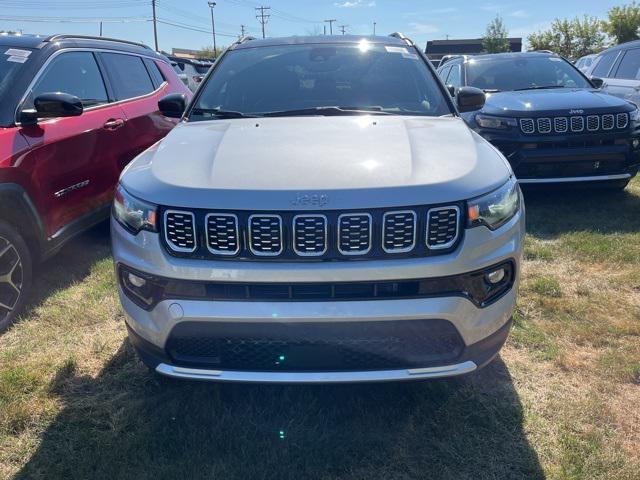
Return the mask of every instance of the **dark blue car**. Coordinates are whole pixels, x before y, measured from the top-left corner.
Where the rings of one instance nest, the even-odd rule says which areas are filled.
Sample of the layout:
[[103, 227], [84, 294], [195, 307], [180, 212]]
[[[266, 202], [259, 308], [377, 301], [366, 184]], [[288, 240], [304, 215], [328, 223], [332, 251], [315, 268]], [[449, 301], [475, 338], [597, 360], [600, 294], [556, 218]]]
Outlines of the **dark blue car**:
[[477, 87], [486, 93], [486, 102], [482, 110], [461, 113], [470, 126], [499, 149], [508, 160], [521, 183], [560, 183], [589, 182], [622, 189], [637, 172], [640, 164], [640, 142], [637, 137], [638, 108], [635, 104], [607, 94], [597, 88], [600, 82], [596, 79], [588, 80], [578, 69], [561, 57], [550, 53], [528, 52], [455, 57], [439, 67], [438, 72], [452, 93], [461, 86]]

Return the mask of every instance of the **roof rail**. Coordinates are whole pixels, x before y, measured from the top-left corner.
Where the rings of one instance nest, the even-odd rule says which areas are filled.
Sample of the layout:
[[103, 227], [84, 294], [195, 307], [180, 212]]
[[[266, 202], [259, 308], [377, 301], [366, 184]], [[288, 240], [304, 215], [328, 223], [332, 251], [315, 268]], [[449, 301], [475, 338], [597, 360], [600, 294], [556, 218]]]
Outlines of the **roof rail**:
[[389, 35], [391, 37], [397, 38], [401, 40], [402, 40], [409, 45], [414, 46], [414, 42], [403, 34], [403, 33], [398, 32], [394, 32]]
[[152, 48], [142, 43], [132, 41], [106, 37], [85, 35], [63, 34], [57, 34], [46, 38], [44, 41], [49, 42], [65, 39], [75, 39], [98, 40], [115, 42], [127, 44], [142, 47], [150, 50]]
[[242, 44], [249, 41], [256, 40], [256, 38], [252, 36], [245, 35], [238, 39], [239, 40], [235, 43]]

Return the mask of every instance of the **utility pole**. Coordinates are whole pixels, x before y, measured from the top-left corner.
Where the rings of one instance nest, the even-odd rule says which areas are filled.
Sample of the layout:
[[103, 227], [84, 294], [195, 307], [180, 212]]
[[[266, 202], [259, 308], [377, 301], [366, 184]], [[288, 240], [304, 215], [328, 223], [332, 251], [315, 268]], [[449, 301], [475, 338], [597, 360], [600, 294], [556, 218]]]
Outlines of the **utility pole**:
[[348, 27], [348, 25], [340, 25], [339, 27], [341, 31], [342, 35], [345, 35], [346, 31], [346, 27]]
[[338, 20], [334, 19], [327, 19], [329, 20], [324, 20], [325, 23], [329, 23], [330, 33], [330, 35], [333, 35], [332, 26], [333, 22], [335, 22]]
[[154, 38], [155, 46], [155, 50], [158, 51], [157, 29], [156, 12], [156, 0], [152, 0], [152, 4], [153, 24]]
[[245, 25], [241, 25], [241, 37], [244, 37], [245, 35], [246, 26]]
[[326, 35], [326, 25], [323, 25], [323, 34]]
[[103, 35], [103, 23], [104, 22], [100, 21], [99, 28], [100, 33], [99, 36], [102, 37]]
[[256, 7], [255, 10], [261, 12], [258, 14], [256, 14], [256, 18], [258, 19], [261, 24], [262, 28], [262, 38], [265, 38], [265, 25], [267, 22], [270, 15], [266, 14], [265, 15], [265, 11], [269, 11], [271, 7], [268, 7], [262, 6], [260, 7]]
[[376, 33], [376, 24], [377, 24], [374, 20], [373, 25], [373, 34], [375, 37]]
[[214, 11], [214, 9], [215, 5], [216, 7], [216, 2], [211, 1], [207, 1], [210, 8], [211, 12], [212, 32], [213, 36], [213, 42], [214, 58], [218, 57], [217, 56], [216, 36], [215, 33]]

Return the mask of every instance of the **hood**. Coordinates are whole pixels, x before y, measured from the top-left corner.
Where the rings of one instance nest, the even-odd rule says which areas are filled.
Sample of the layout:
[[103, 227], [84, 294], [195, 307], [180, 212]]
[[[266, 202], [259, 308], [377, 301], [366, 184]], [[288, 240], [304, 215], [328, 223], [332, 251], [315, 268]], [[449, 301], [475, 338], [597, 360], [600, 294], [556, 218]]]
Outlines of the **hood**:
[[[562, 115], [600, 113], [612, 113], [632, 110], [632, 106], [627, 101], [595, 89], [558, 88], [560, 89], [513, 91], [508, 91], [488, 94], [487, 99], [482, 111], [488, 114], [523, 116], [536, 115], [540, 113]], [[575, 110], [584, 110], [584, 112], [570, 112]]]
[[372, 116], [293, 117], [217, 120], [179, 124], [167, 137], [142, 154], [127, 167], [121, 178], [122, 185], [133, 195], [156, 204], [178, 207], [263, 210], [282, 209], [349, 209], [416, 205], [457, 201], [480, 195], [498, 187], [512, 174], [505, 159], [488, 143], [468, 128], [462, 119], [451, 117]]

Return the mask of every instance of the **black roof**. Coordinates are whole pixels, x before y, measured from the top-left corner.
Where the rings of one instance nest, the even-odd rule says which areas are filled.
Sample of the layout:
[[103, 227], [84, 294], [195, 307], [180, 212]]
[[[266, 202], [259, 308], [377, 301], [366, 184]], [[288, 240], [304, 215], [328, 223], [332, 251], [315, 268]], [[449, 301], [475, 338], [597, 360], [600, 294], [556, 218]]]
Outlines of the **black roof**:
[[31, 35], [2, 34], [1, 34], [0, 35], [0, 44], [4, 46], [16, 47], [31, 48], [38, 48], [41, 43], [47, 38], [47, 36]]
[[161, 59], [165, 59], [165, 57], [146, 46], [135, 42], [104, 37], [98, 37], [79, 35], [66, 34], [48, 35], [32, 35], [0, 34], [0, 45], [21, 48], [29, 48], [43, 50], [49, 48], [80, 47], [97, 48], [105, 48], [142, 54]]
[[389, 36], [346, 35], [321, 35], [317, 36], [297, 36], [247, 40], [241, 43], [235, 45], [235, 49], [259, 47], [266, 46], [316, 44], [333, 44], [340, 43], [353, 44], [358, 43], [363, 40], [376, 44], [395, 45], [400, 45], [407, 46], [406, 42], [400, 38]]

